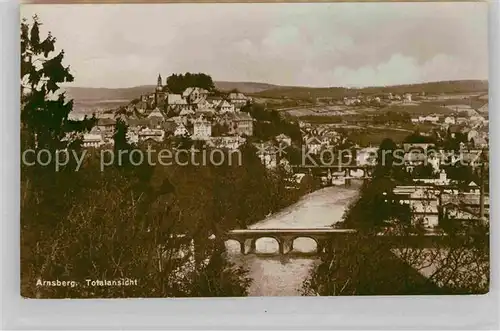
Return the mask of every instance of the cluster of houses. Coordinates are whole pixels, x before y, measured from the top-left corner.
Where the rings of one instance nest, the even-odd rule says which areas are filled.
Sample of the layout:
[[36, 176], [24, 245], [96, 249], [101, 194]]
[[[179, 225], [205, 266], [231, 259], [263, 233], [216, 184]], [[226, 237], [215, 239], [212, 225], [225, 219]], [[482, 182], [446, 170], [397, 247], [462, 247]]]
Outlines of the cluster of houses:
[[[437, 230], [442, 224], [443, 219], [449, 218], [456, 222], [466, 222], [484, 220], [489, 217], [489, 196], [482, 193], [479, 184], [472, 181], [466, 187], [458, 186], [457, 182], [449, 178], [444, 166], [462, 164], [476, 170], [480, 167], [482, 162], [481, 149], [470, 150], [465, 147], [459, 153], [435, 149], [435, 145], [431, 143], [405, 143], [401, 146], [404, 151], [402, 163], [406, 171], [411, 174], [421, 165], [430, 165], [433, 173], [425, 177], [413, 176], [412, 184], [395, 186], [392, 193], [399, 203], [408, 205], [412, 213], [412, 223], [420, 225], [429, 231]], [[326, 148], [331, 147], [342, 142], [343, 137], [332, 129], [317, 130], [313, 129], [303, 131], [305, 150], [319, 153]], [[282, 165], [286, 170], [290, 165], [286, 157], [281, 157], [277, 152], [275, 144], [269, 142], [257, 146], [262, 163], [269, 168], [275, 168]], [[360, 166], [373, 167], [377, 162], [378, 148], [353, 146], [353, 152], [355, 156], [355, 165]], [[361, 170], [340, 171], [329, 173], [329, 178], [323, 177], [334, 185], [347, 185], [346, 177], [357, 178], [363, 178], [368, 175]], [[288, 145], [292, 142], [288, 136], [281, 134], [273, 140]], [[436, 153], [424, 153], [432, 149]]]
[[[143, 95], [126, 106], [122, 113], [118, 115], [128, 126], [127, 138], [133, 143], [144, 141], [152, 141], [161, 142], [168, 136], [188, 137], [194, 140], [203, 140], [210, 144], [218, 146], [226, 145], [230, 147], [240, 144], [245, 141], [244, 136], [253, 136], [253, 118], [246, 112], [242, 112], [241, 108], [251, 102], [250, 98], [239, 92], [230, 93], [224, 96], [217, 96], [202, 88], [196, 87], [190, 87], [184, 90], [182, 94], [171, 94], [162, 84], [161, 76], [159, 75], [156, 90], [152, 93]], [[104, 114], [99, 116], [97, 125], [90, 132], [84, 136], [83, 143], [85, 147], [98, 147], [108, 144], [114, 144], [112, 139], [117, 118], [115, 114]]]
[[473, 125], [478, 124], [487, 124], [488, 120], [480, 114], [488, 114], [488, 101], [480, 107], [476, 109], [472, 108], [471, 105], [465, 104], [447, 105], [443, 105], [443, 107], [453, 112], [455, 115], [445, 116], [438, 114], [434, 114], [412, 118], [412, 122], [417, 123], [422, 123], [426, 122], [431, 123], [444, 125], [467, 124]]
[[[459, 132], [467, 138], [467, 143], [461, 143], [459, 153], [437, 150], [433, 143], [403, 143], [404, 154], [403, 165], [409, 174], [422, 165], [432, 165], [432, 175], [427, 178], [414, 178], [411, 185], [396, 186], [391, 192], [400, 203], [409, 205], [413, 216], [413, 221], [429, 229], [436, 229], [444, 218], [450, 218], [466, 221], [482, 219], [489, 217], [489, 197], [483, 193], [479, 184], [472, 182], [465, 188], [459, 188], [455, 182], [449, 179], [444, 167], [445, 161], [452, 164], [459, 162], [475, 169], [481, 166], [481, 151], [488, 146], [488, 122], [479, 111], [466, 117], [458, 116], [460, 112], [456, 111], [457, 116], [442, 116], [434, 114], [411, 119], [415, 123], [431, 123], [440, 125], [453, 135]], [[133, 143], [153, 141], [161, 143], [167, 136], [188, 137], [194, 140], [205, 141], [207, 145], [219, 148], [237, 149], [246, 141], [246, 137], [252, 136], [254, 121], [248, 113], [240, 110], [252, 100], [241, 93], [235, 92], [222, 96], [213, 94], [206, 90], [198, 87], [189, 87], [180, 94], [170, 93], [163, 85], [160, 75], [154, 92], [140, 97], [129, 104], [120, 117], [128, 126], [127, 138]], [[324, 150], [347, 145], [347, 137], [332, 126], [315, 126], [300, 121], [303, 149], [311, 154], [319, 154]], [[279, 150], [292, 145], [292, 139], [284, 134], [279, 134], [269, 141], [255, 144], [257, 155], [267, 168], [272, 169], [282, 165], [288, 170], [291, 166], [286, 154], [281, 154]], [[84, 147], [100, 147], [107, 144], [113, 144], [113, 137], [117, 119], [113, 113], [99, 118], [96, 126], [84, 136]], [[344, 98], [343, 103], [347, 105], [357, 105], [366, 102], [379, 103], [383, 100], [412, 103], [412, 94], [393, 95], [389, 94], [382, 96]], [[352, 146], [356, 156], [354, 161], [357, 166], [374, 166], [377, 161], [377, 147]], [[349, 172], [338, 176], [353, 176]], [[432, 149], [436, 153], [425, 153]]]
[[[428, 178], [413, 178], [414, 185], [396, 186], [392, 192], [401, 203], [409, 205], [412, 215], [412, 223], [417, 223], [427, 229], [434, 229], [440, 226], [440, 222], [445, 218], [449, 218], [459, 222], [475, 221], [489, 218], [489, 195], [483, 195], [483, 202], [481, 199], [480, 184], [473, 182], [468, 183], [467, 187], [458, 188], [457, 183], [449, 178], [443, 167], [444, 164], [453, 165], [459, 164], [467, 166], [474, 170], [478, 169], [483, 161], [482, 149], [462, 149], [458, 153], [440, 150], [435, 153], [424, 153], [435, 146], [429, 143], [406, 143], [403, 147], [405, 151], [405, 169], [411, 173], [417, 166], [428, 164], [432, 166], [432, 175]], [[479, 214], [483, 203], [483, 215]]]
[[483, 125], [488, 123], [487, 119], [480, 115], [474, 115], [466, 117], [458, 116], [441, 116], [437, 114], [432, 114], [430, 115], [415, 117], [411, 119], [412, 123], [424, 123], [441, 124], [442, 126], [457, 125], [473, 125], [471, 126], [479, 125]]
[[292, 170], [291, 164], [287, 157], [286, 153], [284, 151], [287, 147], [292, 146], [292, 138], [283, 133], [282, 133], [272, 138], [274, 139], [261, 143], [255, 143], [253, 144], [257, 152], [257, 156], [260, 160], [263, 165], [268, 169], [274, 169], [279, 166], [283, 167], [286, 170], [291, 172]]
[[427, 229], [432, 230], [440, 227], [441, 223], [444, 219], [451, 219], [455, 222], [459, 222], [464, 223], [474, 221], [483, 221], [489, 218], [490, 209], [489, 196], [482, 193], [479, 184], [471, 181], [466, 188], [459, 188], [448, 180], [446, 178], [446, 173], [442, 170], [441, 177], [441, 181], [432, 185], [421, 181], [412, 185], [396, 186], [392, 192], [398, 201], [409, 206], [412, 213], [412, 223], [420, 225]]
[[441, 124], [440, 128], [444, 131], [449, 132], [454, 139], [459, 133], [467, 138], [467, 142], [460, 143], [463, 145], [467, 144], [470, 148], [483, 148], [488, 146], [488, 137], [489, 133], [488, 120], [479, 115], [468, 117], [470, 118], [451, 116], [441, 118], [436, 115], [431, 115], [427, 116], [421, 116], [417, 119], [412, 119], [412, 122], [417, 123], [426, 123]]
[[453, 166], [458, 166], [458, 165], [470, 167], [474, 171], [479, 169], [484, 160], [484, 148], [471, 149], [463, 143], [458, 151], [450, 151], [442, 149], [438, 149], [433, 143], [404, 143], [402, 147], [404, 152], [402, 161], [406, 171], [410, 174], [414, 172], [417, 167], [424, 165], [430, 165], [432, 169], [432, 173], [433, 177], [428, 179], [415, 179], [424, 181], [428, 184], [438, 185], [443, 184], [448, 184], [446, 177], [442, 178], [442, 169], [444, 165]]
[[410, 93], [396, 94], [388, 93], [381, 95], [370, 95], [362, 96], [364, 95], [359, 95], [355, 97], [344, 97], [342, 101], [344, 105], [348, 106], [352, 106], [372, 104], [381, 104], [382, 102], [387, 103], [412, 103], [412, 94]]
[[320, 127], [303, 126], [301, 129], [303, 144], [308, 152], [312, 154], [318, 154], [322, 150], [336, 146], [346, 141], [347, 138], [342, 136], [341, 134], [334, 129], [329, 127]]
[[[396, 186], [392, 192], [400, 204], [408, 204], [412, 213], [412, 220], [414, 224], [419, 224], [430, 231], [439, 228], [443, 219], [449, 218], [459, 222], [475, 221], [489, 218], [489, 196], [484, 194], [481, 200], [480, 184], [471, 181], [466, 187], [458, 187], [457, 182], [450, 179], [444, 169], [446, 165], [465, 165], [473, 170], [478, 170], [484, 160], [482, 158], [483, 149], [471, 149], [464, 145], [458, 153], [439, 149], [432, 143], [404, 143], [401, 147], [404, 152], [402, 162], [403, 166], [408, 173], [412, 174], [418, 166], [430, 165], [433, 173], [426, 177], [412, 176], [413, 184], [408, 185]], [[320, 153], [325, 149], [341, 143], [344, 138], [333, 129], [323, 128], [303, 128], [304, 145], [309, 152]], [[355, 154], [355, 165], [369, 167], [377, 164], [378, 147], [364, 147], [354, 146]], [[334, 172], [326, 179], [334, 185], [342, 185], [347, 184], [346, 177], [359, 178], [367, 175], [360, 169]]]

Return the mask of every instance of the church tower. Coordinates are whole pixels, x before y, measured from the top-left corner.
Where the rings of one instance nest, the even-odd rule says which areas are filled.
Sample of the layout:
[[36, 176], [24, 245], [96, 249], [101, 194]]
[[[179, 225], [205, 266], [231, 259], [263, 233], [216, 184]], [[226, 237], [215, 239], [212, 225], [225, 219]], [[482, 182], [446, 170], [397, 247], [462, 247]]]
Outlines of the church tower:
[[165, 100], [166, 94], [163, 89], [161, 74], [158, 75], [157, 85], [155, 93], [155, 107], [163, 107]]
[[158, 91], [162, 90], [162, 81], [161, 74], [159, 74], [157, 81], [157, 89]]

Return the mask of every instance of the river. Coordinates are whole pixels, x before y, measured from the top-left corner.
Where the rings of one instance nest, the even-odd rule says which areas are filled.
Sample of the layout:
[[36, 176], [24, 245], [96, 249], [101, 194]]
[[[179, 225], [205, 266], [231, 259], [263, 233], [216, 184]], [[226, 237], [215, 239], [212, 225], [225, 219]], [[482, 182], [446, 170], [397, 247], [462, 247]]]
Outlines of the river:
[[[292, 258], [284, 256], [269, 256], [243, 255], [239, 253], [240, 248], [238, 243], [230, 241], [225, 244], [231, 261], [248, 270], [248, 275], [252, 280], [249, 290], [249, 296], [290, 296], [301, 295], [302, 284], [315, 266], [318, 260], [312, 257], [301, 258]], [[324, 188], [304, 196], [298, 202], [271, 216], [251, 226], [251, 228], [303, 228], [328, 227], [340, 221], [347, 205], [357, 197], [361, 182], [353, 181], [352, 186], [348, 188], [341, 186], [336, 186]], [[256, 248], [258, 252], [272, 252], [278, 250], [278, 244], [272, 238], [262, 238], [257, 241]], [[311, 251], [315, 249], [315, 244], [312, 239], [300, 238], [294, 242], [294, 249], [305, 251]]]

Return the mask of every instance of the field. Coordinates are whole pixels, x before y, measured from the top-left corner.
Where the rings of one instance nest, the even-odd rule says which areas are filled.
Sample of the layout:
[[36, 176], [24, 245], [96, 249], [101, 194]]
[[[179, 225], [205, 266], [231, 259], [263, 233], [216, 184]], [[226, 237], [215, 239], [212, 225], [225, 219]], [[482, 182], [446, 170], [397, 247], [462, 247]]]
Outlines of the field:
[[368, 122], [372, 115], [380, 114], [391, 111], [392, 112], [406, 112], [413, 117], [423, 116], [432, 114], [447, 115], [452, 114], [453, 110], [448, 108], [426, 103], [410, 105], [399, 104], [377, 109], [376, 108], [362, 107], [354, 108], [350, 107], [328, 106], [297, 107], [286, 111], [289, 115], [297, 117], [306, 122], [322, 124], [327, 123], [352, 122]]
[[432, 104], [425, 102], [413, 105], [403, 105], [405, 104], [397, 105], [392, 105], [382, 109], [382, 111], [389, 111], [406, 112], [413, 116], [417, 116], [422, 115], [422, 116], [434, 114], [448, 115], [453, 113], [453, 110], [448, 108]]
[[423, 103], [436, 106], [443, 106], [467, 105], [474, 109], [477, 109], [484, 105], [487, 101], [487, 97], [486, 100], [481, 96], [475, 96], [463, 98], [461, 98], [457, 96], [457, 98], [450, 99], [438, 100], [424, 101]]
[[388, 138], [392, 139], [395, 143], [401, 143], [411, 132], [404, 131], [400, 130], [396, 130], [389, 128], [382, 129], [368, 128], [370, 129], [358, 130], [354, 131], [349, 134], [348, 138], [355, 143], [361, 146], [379, 146], [383, 139]]
[[351, 116], [359, 114], [359, 111], [354, 109], [350, 109], [346, 107], [332, 106], [310, 106], [308, 107], [296, 107], [292, 109], [287, 109], [286, 111], [289, 115], [298, 117], [300, 118], [307, 117], [311, 119], [315, 117], [321, 117], [326, 118], [330, 117], [333, 118], [343, 116]]
[[247, 94], [256, 93], [279, 87], [275, 85], [265, 83], [245, 82], [235, 82], [219, 81], [214, 82], [217, 89], [223, 91], [230, 91], [236, 89], [241, 92]]

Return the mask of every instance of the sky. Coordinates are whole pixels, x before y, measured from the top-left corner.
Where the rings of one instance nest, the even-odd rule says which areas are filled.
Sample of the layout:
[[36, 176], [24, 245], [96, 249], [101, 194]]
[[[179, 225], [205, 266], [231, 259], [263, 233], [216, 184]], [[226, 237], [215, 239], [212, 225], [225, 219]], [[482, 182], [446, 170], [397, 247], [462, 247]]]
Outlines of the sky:
[[329, 87], [334, 86], [355, 87], [393, 85], [445, 80], [488, 78], [488, 16], [486, 3], [421, 3], [392, 3], [236, 4], [153, 4], [21, 5], [21, 16], [29, 18], [36, 13], [42, 22], [42, 36], [49, 31], [57, 38], [56, 47], [65, 51], [65, 64], [69, 65], [75, 78], [73, 86], [116, 88], [155, 84], [159, 73], [165, 78], [173, 73], [203, 72], [212, 76], [214, 80], [260, 82], [291, 86]]

